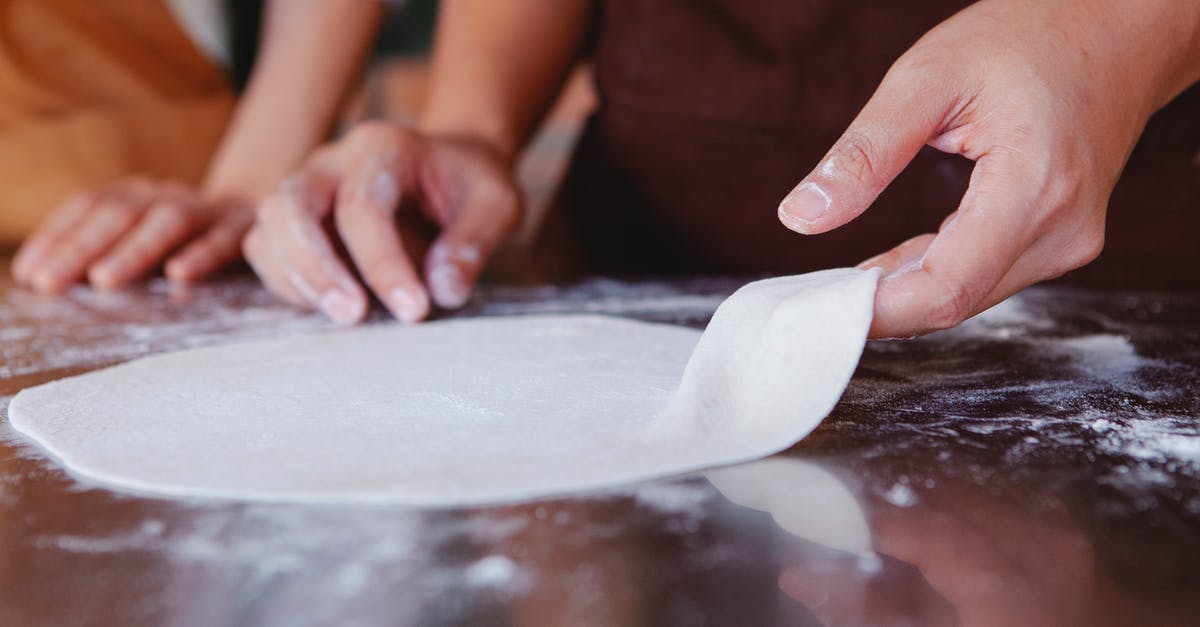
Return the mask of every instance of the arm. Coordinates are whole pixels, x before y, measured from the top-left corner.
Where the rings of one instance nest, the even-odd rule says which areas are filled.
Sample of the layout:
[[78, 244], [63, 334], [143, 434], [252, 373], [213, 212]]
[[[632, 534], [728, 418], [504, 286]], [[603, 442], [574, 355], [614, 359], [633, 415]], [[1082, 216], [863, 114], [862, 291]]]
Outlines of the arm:
[[[366, 314], [370, 289], [398, 319], [413, 322], [426, 318], [433, 303], [449, 309], [464, 305], [490, 256], [519, 223], [522, 206], [512, 170], [518, 151], [542, 116], [577, 58], [591, 5], [589, 0], [446, 0], [442, 6], [435, 49], [432, 91], [419, 130], [384, 122], [362, 123], [340, 140], [321, 149], [275, 193], [260, 204], [257, 221], [243, 244], [247, 259], [271, 291], [296, 304], [318, 308], [342, 324], [355, 324]], [[336, 243], [345, 247], [362, 283], [338, 253]], [[332, 214], [336, 242], [321, 224]]]
[[1025, 287], [1085, 265], [1101, 252], [1108, 198], [1149, 116], [1200, 78], [1200, 3], [1183, 0], [982, 0], [933, 29], [897, 61], [861, 113], [827, 155], [779, 206], [780, 219], [795, 232], [814, 235], [836, 228], [860, 215], [925, 144], [976, 161], [967, 193], [936, 234], [923, 234], [862, 264], [883, 267], [872, 332], [875, 337], [909, 336], [955, 325]]
[[366, 54], [382, 14], [381, 4], [373, 0], [336, 1], [320, 0], [272, 0], [267, 4], [261, 48], [245, 91], [224, 138], [213, 159], [203, 185], [203, 190], [217, 195], [232, 194], [257, 200], [266, 194], [316, 146], [327, 138], [335, 117]]
[[544, 116], [577, 61], [592, 6], [591, 0], [512, 0], [502, 3], [486, 0], [446, 0], [442, 6], [434, 54], [431, 92], [421, 124], [422, 131], [435, 135], [471, 136], [487, 142], [508, 158], [514, 158]]
[[376, 1], [332, 2], [321, 0], [272, 0], [268, 8], [263, 44], [251, 80], [213, 160], [201, 190], [181, 184], [134, 177], [69, 200], [26, 242], [12, 264], [16, 279], [47, 293], [60, 290], [86, 277], [98, 287], [116, 288], [150, 272], [165, 259], [167, 276], [180, 281], [196, 280], [212, 273], [237, 258], [241, 240], [252, 220], [252, 205], [326, 135], [347, 88], [363, 58], [382, 9]]
[[382, 14], [381, 4], [371, 0], [340, 2], [321, 0], [273, 0], [267, 5], [261, 51], [256, 59], [253, 72], [226, 134], [211, 163], [202, 188], [203, 195], [216, 199], [241, 199], [245, 208], [235, 220], [197, 240], [169, 261], [165, 270], [172, 279], [185, 281], [200, 278], [225, 265], [239, 254], [241, 241], [251, 221], [250, 207], [278, 185], [279, 181], [328, 135], [335, 117], [365, 57]]

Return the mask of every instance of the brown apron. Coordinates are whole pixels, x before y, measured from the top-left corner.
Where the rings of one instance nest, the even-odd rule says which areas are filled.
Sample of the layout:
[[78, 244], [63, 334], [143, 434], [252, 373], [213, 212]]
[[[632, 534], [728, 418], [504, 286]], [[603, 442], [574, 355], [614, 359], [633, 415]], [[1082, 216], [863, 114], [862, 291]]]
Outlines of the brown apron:
[[0, 244], [21, 239], [65, 196], [133, 173], [197, 181], [221, 133], [234, 100], [222, 71], [198, 51], [160, 0], [0, 0], [0, 190]]
[[[942, 218], [955, 208], [966, 187], [972, 163], [926, 148], [867, 213], [847, 226], [819, 236], [798, 236], [779, 224], [774, 213], [780, 200], [821, 158], [868, 99], [889, 66], [926, 31], [970, 3], [960, 0], [857, 0], [601, 0], [593, 54], [600, 105], [586, 129], [559, 199], [568, 222], [595, 270], [620, 273], [729, 272], [796, 272], [856, 263], [917, 234], [935, 231]], [[1110, 283], [1200, 284], [1200, 88], [1191, 89], [1153, 119], [1112, 198], [1106, 249], [1103, 258], [1074, 277]]]

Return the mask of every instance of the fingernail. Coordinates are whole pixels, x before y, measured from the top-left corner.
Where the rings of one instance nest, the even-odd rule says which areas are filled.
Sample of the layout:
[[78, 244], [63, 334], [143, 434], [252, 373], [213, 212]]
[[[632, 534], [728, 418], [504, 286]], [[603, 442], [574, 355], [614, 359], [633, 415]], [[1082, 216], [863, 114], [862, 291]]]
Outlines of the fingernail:
[[322, 295], [319, 305], [321, 309], [338, 323], [344, 325], [351, 325], [357, 322], [361, 316], [360, 306], [351, 297], [339, 290], [329, 290]]
[[176, 259], [172, 259], [167, 261], [164, 267], [164, 273], [169, 280], [176, 282], [185, 282], [189, 280], [191, 268], [187, 262]]
[[789, 228], [803, 232], [809, 228], [828, 211], [831, 201], [829, 194], [819, 186], [813, 183], [803, 183], [791, 192], [782, 202], [779, 207], [778, 214], [781, 221]]
[[470, 290], [458, 266], [452, 263], [442, 263], [434, 268], [430, 274], [430, 287], [434, 300], [441, 306], [445, 308], [457, 308], [463, 306], [470, 297]]
[[89, 269], [88, 274], [88, 280], [94, 286], [102, 288], [108, 288], [113, 286], [117, 281], [117, 276], [116, 267], [111, 263], [98, 264]]
[[394, 314], [402, 321], [406, 323], [416, 323], [424, 316], [428, 308], [428, 298], [422, 291], [416, 294], [412, 291], [398, 286], [389, 292], [387, 298], [387, 304]]
[[45, 271], [34, 275], [32, 279], [31, 283], [35, 290], [42, 293], [49, 293], [57, 291], [60, 287], [61, 281], [55, 274]]

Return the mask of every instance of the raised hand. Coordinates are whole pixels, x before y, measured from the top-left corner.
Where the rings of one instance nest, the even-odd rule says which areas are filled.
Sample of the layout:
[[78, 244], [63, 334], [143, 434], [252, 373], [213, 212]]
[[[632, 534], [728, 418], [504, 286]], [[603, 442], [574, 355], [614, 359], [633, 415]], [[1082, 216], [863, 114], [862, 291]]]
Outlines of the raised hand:
[[1151, 0], [1124, 2], [1117, 0], [983, 0], [931, 30], [896, 62], [864, 109], [820, 163], [780, 204], [779, 219], [798, 233], [815, 234], [835, 229], [863, 213], [925, 144], [976, 161], [968, 192], [936, 233], [921, 234], [861, 264], [882, 267], [886, 273], [878, 291], [872, 337], [910, 336], [953, 326], [1029, 285], [1090, 263], [1103, 249], [1107, 200], [1149, 116], [1200, 77], [1200, 3]]

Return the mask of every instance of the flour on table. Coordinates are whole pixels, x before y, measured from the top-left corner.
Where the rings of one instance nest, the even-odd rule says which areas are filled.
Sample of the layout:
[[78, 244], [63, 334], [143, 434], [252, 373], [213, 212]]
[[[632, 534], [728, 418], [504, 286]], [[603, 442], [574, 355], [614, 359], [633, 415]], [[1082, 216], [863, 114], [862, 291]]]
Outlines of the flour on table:
[[752, 459], [784, 449], [812, 430], [837, 402], [857, 364], [870, 323], [877, 273], [843, 269], [749, 283], [721, 305], [704, 335], [689, 328], [592, 315], [544, 315], [458, 319], [411, 326], [391, 325], [166, 353], [22, 391], [8, 408], [13, 426], [44, 446], [76, 474], [113, 486], [162, 495], [318, 502], [384, 502], [431, 506], [480, 504], [579, 492]]

